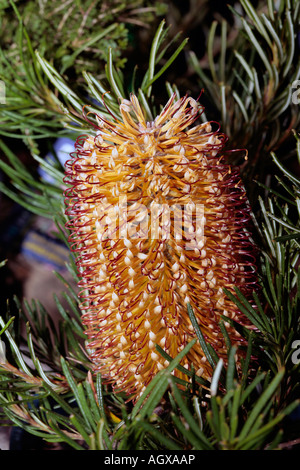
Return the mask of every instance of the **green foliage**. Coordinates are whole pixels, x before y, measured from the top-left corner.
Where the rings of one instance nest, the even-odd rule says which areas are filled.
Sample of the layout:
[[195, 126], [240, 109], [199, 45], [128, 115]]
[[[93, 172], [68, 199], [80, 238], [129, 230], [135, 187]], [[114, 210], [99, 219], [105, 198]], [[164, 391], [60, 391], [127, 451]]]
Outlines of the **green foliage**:
[[[283, 367], [273, 376], [266, 371], [258, 370], [250, 379], [249, 362], [253, 344], [249, 341], [242, 377], [238, 377], [235, 361], [235, 348], [230, 348], [228, 365], [226, 371], [221, 360], [217, 363], [211, 384], [206, 383], [206, 394], [202, 386], [176, 380], [171, 373], [192, 346], [193, 341], [172, 361], [166, 369], [157, 374], [133, 408], [126, 405], [125, 397], [115, 396], [102, 385], [100, 375], [93, 380], [88, 370], [88, 362], [80, 350], [74, 350], [74, 326], [65, 313], [63, 328], [66, 333], [67, 341], [73, 352], [73, 357], [66, 359], [62, 356], [52, 367], [56, 368], [45, 373], [38, 359], [29, 334], [28, 349], [24, 354], [19, 351], [10, 333], [12, 321], [5, 325], [1, 319], [2, 335], [7, 337], [12, 350], [17, 367], [7, 362], [1, 365], [1, 403], [5, 414], [15, 425], [20, 426], [50, 443], [63, 442], [75, 449], [154, 450], [222, 450], [226, 449], [239, 450], [270, 448], [275, 446], [281, 434], [279, 425], [297, 405], [296, 400], [283, 408], [280, 401], [281, 385], [286, 371]], [[42, 338], [45, 333], [39, 324], [38, 331], [42, 336], [35, 336], [36, 348], [42, 356]], [[28, 355], [33, 363], [27, 367]], [[37, 320], [32, 317], [35, 325]]]
[[[208, 100], [206, 117], [220, 122], [223, 130], [230, 138], [230, 145], [234, 148], [246, 148], [248, 152], [249, 162], [244, 168], [247, 178], [257, 177], [262, 179], [266, 176], [270, 163], [270, 152], [277, 151], [286, 152], [285, 142], [291, 135], [291, 130], [299, 125], [299, 105], [292, 100], [293, 84], [300, 76], [300, 63], [297, 39], [299, 32], [300, 7], [298, 1], [260, 2], [256, 9], [250, 0], [242, 0], [238, 2], [239, 12], [231, 8], [236, 27], [230, 27], [226, 20], [212, 22], [207, 40], [206, 60], [199, 62], [193, 50], [189, 54], [189, 61]], [[234, 160], [240, 164], [240, 155]]]
[[[152, 22], [156, 20], [156, 15], [165, 12], [164, 6], [143, 0], [135, 0], [128, 3], [121, 0], [113, 0], [108, 2], [100, 0], [74, 1], [67, 0], [61, 1], [45, 0], [37, 2], [30, 0], [23, 2], [14, 0], [23, 24], [30, 38], [33, 50], [37, 49], [58, 69], [59, 73], [75, 77], [81, 77], [83, 70], [92, 73], [98, 78], [101, 74], [106, 60], [108, 48], [114, 48], [117, 67], [124, 67], [126, 60], [124, 53], [129, 46], [132, 24], [141, 28], [149, 28]], [[21, 38], [18, 18], [15, 13], [12, 2], [8, 1], [1, 4], [0, 11], [1, 27], [1, 41], [2, 47], [8, 61], [19, 67], [15, 71], [18, 75], [24, 73], [24, 66], [18, 45]]]
[[[300, 178], [293, 169], [300, 164], [300, 137], [294, 129], [299, 123], [298, 106], [291, 102], [291, 83], [299, 77], [300, 67], [295, 48], [295, 35], [298, 25], [299, 3], [291, 0], [268, 1], [264, 9], [255, 9], [249, 0], [240, 0], [233, 27], [223, 19], [212, 23], [207, 39], [207, 54], [200, 64], [192, 50], [187, 51], [190, 67], [211, 102], [202, 119], [220, 117], [222, 128], [230, 137], [230, 146], [246, 146], [249, 151], [249, 162], [240, 169], [250, 193], [255, 196], [253, 208], [254, 238], [260, 249], [260, 295], [253, 294], [254, 306], [250, 305], [237, 288], [235, 294], [225, 291], [254, 325], [252, 330], [245, 329], [226, 317], [220, 325], [228, 350], [228, 362], [226, 366], [205, 339], [190, 307], [188, 312], [199, 342], [214, 371], [211, 382], [198, 377], [193, 369], [185, 370], [189, 381], [177, 380], [171, 372], [176, 368], [182, 370], [181, 359], [193, 345], [193, 341], [176, 358], [171, 358], [157, 345], [157, 352], [169, 361], [169, 365], [154, 378], [136, 404], [128, 403], [124, 395], [117, 395], [96, 376], [91, 376], [77, 293], [58, 272], [66, 305], [55, 295], [55, 303], [61, 319], [57, 328], [42, 302], [14, 299], [20, 319], [11, 318], [9, 310], [0, 320], [0, 391], [1, 417], [44, 439], [49, 444], [64, 443], [74, 450], [92, 449], [187, 450], [240, 450], [279, 449], [293, 438], [287, 425], [289, 415], [298, 404], [299, 391], [299, 365], [292, 362], [293, 342], [300, 339], [299, 305], [300, 301], [299, 235], [300, 231]], [[5, 159], [0, 161], [0, 168], [10, 181], [10, 187], [0, 182], [0, 191], [35, 214], [54, 219], [57, 229], [57, 236], [68, 246], [63, 196], [63, 170], [57, 158], [51, 165], [40, 154], [36, 139], [47, 140], [63, 135], [76, 135], [90, 131], [81, 110], [100, 112], [105, 116], [119, 114], [118, 99], [135, 91], [149, 120], [156, 115], [158, 106], [153, 89], [161, 84], [187, 43], [187, 38], [177, 44], [177, 37], [169, 41], [170, 30], [165, 21], [160, 22], [149, 48], [149, 60], [146, 72], [138, 75], [136, 69], [124, 74], [122, 58], [113, 47], [107, 47], [106, 67], [99, 67], [99, 75], [85, 68], [78, 79], [81, 87], [73, 87], [67, 74], [68, 55], [80, 69], [76, 50], [55, 56], [47, 46], [36, 49], [25, 19], [14, 9], [19, 24], [16, 69], [13, 56], [1, 55], [11, 74], [7, 103], [0, 111], [3, 139], [0, 144]], [[52, 179], [52, 183], [46, 182], [19, 161], [4, 137], [22, 137], [30, 147], [33, 159]], [[231, 345], [226, 330], [229, 321], [247, 341], [241, 368], [237, 367], [235, 346]], [[179, 87], [165, 79], [164, 86], [167, 97], [174, 92], [180, 97]], [[77, 282], [74, 260], [71, 254], [68, 269]], [[19, 321], [27, 325], [26, 338], [19, 335]], [[283, 144], [289, 140], [288, 152], [283, 151]], [[5, 2], [2, 9], [11, 8], [12, 3]], [[80, 2], [74, 2], [74, 12], [80, 8]], [[129, 87], [124, 75], [131, 77]], [[89, 47], [81, 52], [90, 54]], [[80, 17], [74, 14], [74, 23]]]
[[88, 100], [86, 83], [83, 78], [83, 73], [90, 74], [96, 79], [103, 78], [107, 54], [110, 49], [114, 51], [115, 66], [119, 69], [123, 68], [126, 61], [125, 52], [129, 47], [129, 36], [133, 42], [138, 41], [138, 33], [134, 34], [130, 32], [133, 25], [141, 29], [149, 28], [152, 23], [156, 24], [158, 15], [163, 14], [164, 4], [155, 4], [142, 0], [136, 0], [129, 3], [119, 0], [107, 2], [101, 0], [77, 1], [37, 1], [16, 2], [9, 0], [0, 9], [1, 38], [0, 59], [0, 78], [6, 85], [6, 103], [1, 108], [1, 135], [16, 138], [22, 138], [34, 151], [39, 152], [35, 139], [56, 138], [61, 135], [70, 135], [64, 131], [65, 115], [66, 111], [64, 103], [57, 96], [57, 88], [48, 82], [47, 75], [43, 74], [35, 53], [38, 49], [40, 56], [49, 61], [49, 66], [55, 68], [64, 79], [71, 82], [73, 88], [70, 98], [77, 92], [83, 100]]

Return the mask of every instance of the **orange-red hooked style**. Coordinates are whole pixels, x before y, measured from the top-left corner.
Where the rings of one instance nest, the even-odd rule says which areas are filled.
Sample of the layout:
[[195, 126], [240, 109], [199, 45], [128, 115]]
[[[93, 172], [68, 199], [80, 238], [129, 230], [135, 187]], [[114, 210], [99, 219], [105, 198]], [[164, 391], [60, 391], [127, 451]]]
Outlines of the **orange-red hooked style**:
[[[213, 130], [214, 122], [195, 124], [201, 110], [197, 101], [186, 96], [178, 100], [173, 96], [153, 122], [147, 122], [136, 96], [131, 95], [130, 100], [122, 100], [120, 105], [121, 119], [114, 117], [110, 121], [97, 115], [98, 125], [94, 135], [85, 135], [77, 139], [76, 150], [66, 165], [66, 200], [72, 250], [77, 253], [76, 259], [80, 281], [83, 317], [88, 339], [88, 350], [95, 370], [118, 391], [124, 392], [135, 401], [157, 372], [166, 367], [168, 363], [156, 350], [157, 343], [173, 358], [196, 336], [187, 312], [187, 303], [191, 304], [205, 339], [226, 362], [227, 350], [219, 325], [222, 315], [251, 328], [249, 321], [225, 295], [223, 289], [233, 290], [236, 285], [249, 300], [257, 286], [255, 249], [248, 233], [249, 209], [244, 188], [237, 169], [228, 164], [222, 152], [227, 137], [218, 131]], [[187, 369], [193, 365], [197, 375], [210, 379], [212, 371], [200, 346], [197, 342], [182, 362]], [[232, 343], [238, 347], [244, 342], [235, 329], [228, 325], [227, 329]], [[174, 375], [187, 379], [177, 369]]]

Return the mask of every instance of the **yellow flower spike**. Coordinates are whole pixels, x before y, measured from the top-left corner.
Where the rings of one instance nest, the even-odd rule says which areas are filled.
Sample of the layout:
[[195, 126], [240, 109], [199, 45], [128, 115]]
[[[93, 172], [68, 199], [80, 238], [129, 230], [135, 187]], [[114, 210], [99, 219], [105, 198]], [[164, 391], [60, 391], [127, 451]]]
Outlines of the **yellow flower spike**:
[[[130, 99], [120, 103], [121, 120], [115, 119], [110, 122], [98, 116], [99, 126], [95, 135], [81, 136], [76, 143], [76, 151], [66, 165], [66, 181], [69, 185], [66, 196], [71, 248], [76, 252], [82, 299], [83, 320], [89, 342], [90, 357], [95, 371], [100, 372], [107, 383], [111, 383], [116, 392], [124, 391], [131, 399], [136, 400], [157, 372], [168, 364], [158, 353], [155, 346], [160, 345], [171, 357], [175, 357], [195, 335], [187, 310], [187, 303], [191, 305], [206, 341], [211, 344], [226, 364], [227, 350], [219, 326], [221, 316], [225, 316], [251, 329], [249, 322], [223, 292], [224, 287], [231, 291], [237, 286], [250, 301], [252, 291], [257, 288], [255, 249], [250, 240], [247, 226], [250, 218], [246, 195], [237, 170], [226, 163], [222, 150], [227, 137], [212, 129], [213, 123], [194, 124], [201, 109], [193, 98], [184, 97], [176, 101], [173, 95], [160, 114], [152, 123], [146, 121], [136, 96], [132, 95]], [[198, 374], [209, 380], [212, 371], [198, 343], [185, 358], [183, 365], [188, 368], [192, 363]], [[243, 341], [235, 329], [228, 325], [228, 332], [233, 345], [240, 347]], [[182, 373], [176, 370], [176, 376], [187, 379]]]

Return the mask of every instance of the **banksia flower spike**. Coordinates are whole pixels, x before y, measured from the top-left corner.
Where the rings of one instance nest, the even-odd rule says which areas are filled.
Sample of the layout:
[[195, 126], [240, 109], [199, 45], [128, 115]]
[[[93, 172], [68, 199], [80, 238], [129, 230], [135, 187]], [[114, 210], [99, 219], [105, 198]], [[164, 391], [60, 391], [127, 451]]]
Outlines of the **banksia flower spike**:
[[[255, 251], [248, 232], [249, 210], [244, 188], [237, 169], [229, 167], [222, 152], [227, 137], [212, 128], [214, 123], [195, 124], [201, 110], [196, 100], [185, 96], [177, 101], [173, 95], [153, 122], [147, 122], [136, 96], [132, 95], [130, 100], [122, 100], [120, 106], [121, 120], [114, 116], [111, 121], [97, 115], [98, 126], [95, 135], [81, 136], [76, 143], [76, 151], [66, 165], [66, 181], [69, 185], [66, 196], [72, 250], [76, 251], [82, 299], [83, 321], [89, 341], [88, 348], [95, 371], [100, 371], [104, 379], [118, 391], [126, 392], [133, 400], [138, 397], [156, 373], [167, 365], [154, 346], [159, 344], [171, 357], [175, 357], [196, 334], [188, 315], [187, 304], [191, 305], [206, 340], [226, 362], [227, 350], [218, 324], [223, 315], [248, 327], [252, 327], [235, 305], [224, 293], [223, 288], [233, 291], [236, 285], [248, 299], [256, 287]], [[193, 364], [197, 374], [209, 379], [212, 371], [198, 342], [184, 359], [183, 365], [188, 368]], [[243, 341], [234, 328], [228, 326], [228, 332], [233, 345], [239, 347]], [[183, 377], [182, 373], [176, 370], [175, 375]]]

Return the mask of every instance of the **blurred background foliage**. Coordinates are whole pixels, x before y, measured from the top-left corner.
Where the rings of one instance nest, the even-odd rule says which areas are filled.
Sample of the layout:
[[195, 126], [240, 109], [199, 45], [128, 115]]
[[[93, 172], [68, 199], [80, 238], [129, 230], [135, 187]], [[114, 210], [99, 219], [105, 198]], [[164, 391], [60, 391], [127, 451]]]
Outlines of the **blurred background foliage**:
[[[300, 235], [300, 152], [299, 125], [300, 33], [299, 28], [300, 2], [293, 0], [246, 0], [222, 2], [203, 0], [128, 1], [55, 1], [5, 0], [0, 3], [1, 38], [0, 59], [0, 79], [5, 85], [5, 103], [0, 104], [1, 191], [1, 259], [7, 259], [0, 268], [3, 291], [1, 296], [0, 355], [2, 359], [0, 397], [2, 423], [35, 435], [39, 442], [76, 449], [278, 449], [299, 447], [299, 363], [291, 360], [300, 334], [299, 314], [300, 294], [299, 243]], [[204, 383], [190, 371], [191, 383], [176, 383], [172, 374], [186, 350], [176, 358], [168, 358], [170, 366], [155, 378], [140, 401], [134, 406], [127, 403], [125, 397], [115, 395], [101, 383], [101, 377], [91, 377], [86, 353], [76, 290], [77, 274], [68, 247], [63, 198], [63, 163], [56, 146], [60, 138], [73, 139], [89, 129], [82, 113], [82, 107], [117, 114], [119, 96], [128, 97], [132, 91], [137, 94], [150, 120], [172, 94], [198, 96], [205, 109], [200, 119], [216, 121], [228, 136], [228, 159], [239, 166], [253, 212], [253, 237], [261, 249], [259, 264], [262, 295], [254, 298], [257, 309], [251, 308], [239, 291], [228, 293], [257, 328], [254, 334], [239, 329], [249, 342], [241, 376], [236, 373], [235, 350], [228, 341], [225, 323], [221, 329], [228, 345], [228, 365], [227, 370], [204, 339], [191, 311], [190, 315], [199, 340], [215, 368], [211, 383]], [[46, 304], [47, 281], [41, 276], [43, 286], [37, 298], [23, 299], [25, 276], [18, 255], [30, 252], [27, 233], [40, 237], [48, 250], [58, 254], [59, 261], [48, 260], [59, 282], [59, 293], [51, 292], [53, 304], [50, 310]], [[248, 151], [247, 161], [238, 148]], [[108, 107], [102, 108], [103, 93]]]
[[[135, 34], [134, 28], [151, 30], [151, 23], [156, 22], [156, 18], [166, 12], [166, 7], [164, 3], [137, 0], [126, 2], [120, 0], [104, 1], [95, 0], [61, 1], [24, 1], [20, 0], [15, 2], [24, 25], [30, 38], [33, 49], [38, 49], [41, 55], [48, 59], [59, 72], [74, 80], [75, 86], [79, 86], [83, 71], [92, 72], [97, 79], [102, 75], [109, 47], [114, 48], [115, 63], [117, 67], [124, 67], [126, 60], [125, 55], [127, 50], [132, 47], [132, 39]], [[20, 40], [18, 26], [19, 22], [15, 12], [8, 0], [1, 3], [1, 44], [6, 57], [10, 62], [20, 66], [14, 71], [22, 73], [23, 64], [19, 52], [18, 44]]]

